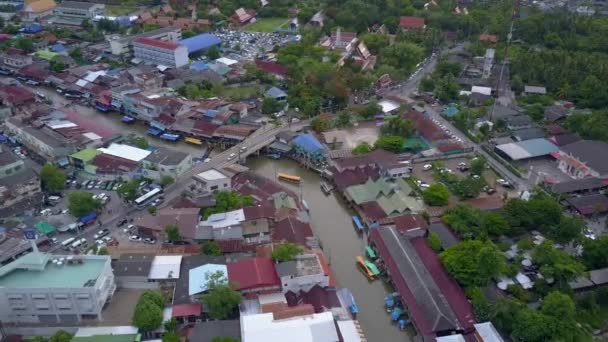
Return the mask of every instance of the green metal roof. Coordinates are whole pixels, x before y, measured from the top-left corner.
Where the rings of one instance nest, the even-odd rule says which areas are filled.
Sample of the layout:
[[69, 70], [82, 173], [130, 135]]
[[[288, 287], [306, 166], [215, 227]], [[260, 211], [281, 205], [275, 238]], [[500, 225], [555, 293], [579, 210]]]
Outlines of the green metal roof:
[[72, 158], [81, 160], [86, 163], [93, 159], [96, 156], [102, 153], [102, 152], [92, 148], [86, 148], [82, 150], [71, 155]]
[[393, 192], [391, 184], [387, 183], [384, 179], [380, 178], [376, 181], [370, 178], [363, 184], [359, 185], [351, 186], [346, 189], [347, 194], [349, 195], [356, 204], [359, 204], [376, 200], [381, 195], [387, 196]]
[[60, 54], [51, 51], [45, 50], [40, 50], [35, 52], [36, 53], [34, 54], [40, 58], [47, 60], [52, 60], [56, 57], [60, 55]]
[[135, 334], [113, 335], [100, 335], [81, 337], [73, 337], [70, 342], [137, 342], [141, 341], [141, 334]]
[[47, 222], [40, 222], [34, 225], [34, 226], [38, 231], [39, 232], [43, 234], [48, 234], [52, 233], [56, 230], [54, 226]]

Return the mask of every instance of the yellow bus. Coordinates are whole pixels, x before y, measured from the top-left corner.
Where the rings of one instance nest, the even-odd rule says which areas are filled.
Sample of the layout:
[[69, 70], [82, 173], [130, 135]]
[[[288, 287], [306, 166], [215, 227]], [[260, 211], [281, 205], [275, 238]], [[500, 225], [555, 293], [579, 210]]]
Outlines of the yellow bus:
[[287, 174], [281, 173], [278, 174], [278, 179], [282, 181], [290, 182], [295, 183], [300, 183], [301, 179], [301, 177]]

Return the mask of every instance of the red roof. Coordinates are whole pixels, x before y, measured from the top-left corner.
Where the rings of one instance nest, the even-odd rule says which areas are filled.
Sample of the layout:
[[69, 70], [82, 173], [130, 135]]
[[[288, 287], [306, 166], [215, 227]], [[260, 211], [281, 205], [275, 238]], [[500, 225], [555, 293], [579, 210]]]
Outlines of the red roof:
[[11, 86], [0, 86], [0, 96], [4, 101], [13, 105], [21, 105], [30, 102], [34, 102], [35, 100], [34, 94], [27, 88], [23, 87]]
[[289, 291], [285, 294], [286, 299], [289, 306], [295, 306], [299, 304], [311, 304], [314, 308], [316, 313], [320, 313], [333, 308], [337, 308], [341, 307], [340, 299], [339, 301], [336, 290], [331, 288], [324, 288], [318, 285], [316, 285], [307, 292], [303, 291], [296, 293]]
[[268, 287], [281, 285], [280, 280], [276, 272], [274, 262], [269, 258], [255, 257], [234, 262], [227, 265], [228, 277], [230, 282], [234, 282], [236, 285], [238, 290], [244, 290]]
[[100, 154], [93, 159], [92, 164], [98, 167], [97, 171], [101, 173], [126, 172], [133, 170], [137, 167], [137, 163], [133, 161], [118, 157], [106, 154]]
[[217, 243], [220, 249], [223, 253], [230, 253], [243, 252], [243, 240], [237, 239], [231, 239], [229, 240], [216, 240]]
[[434, 141], [451, 139], [450, 135], [437, 126], [433, 121], [425, 117], [426, 116], [422, 113], [412, 110], [405, 115], [406, 119], [412, 120], [414, 122], [416, 129], [421, 136], [430, 141]]
[[312, 304], [303, 304], [292, 307], [289, 307], [282, 310], [278, 310], [273, 313], [273, 319], [278, 320], [302, 316], [311, 315], [315, 313], [315, 310]]
[[343, 190], [350, 186], [363, 184], [369, 179], [377, 180], [380, 176], [380, 172], [377, 168], [373, 166], [366, 165], [363, 167], [357, 167], [354, 169], [347, 169], [341, 172], [337, 170], [332, 170], [333, 174], [333, 181], [339, 190]]
[[170, 50], [174, 50], [178, 48], [180, 45], [176, 43], [172, 42], [164, 41], [159, 40], [145, 37], [139, 37], [134, 40], [134, 42], [159, 48], [164, 49]]
[[198, 316], [201, 314], [202, 308], [201, 304], [180, 304], [176, 305], [172, 305], [172, 317], [181, 317], [194, 316]]
[[376, 221], [381, 220], [387, 217], [387, 215], [381, 207], [376, 201], [371, 201], [373, 202], [366, 202], [361, 204], [360, 206], [366, 219], [370, 221]]
[[268, 61], [256, 60], [255, 63], [259, 68], [268, 73], [269, 73], [280, 76], [284, 76], [288, 73], [288, 69], [287, 67], [276, 62], [270, 61]]
[[419, 215], [410, 214], [406, 214], [394, 218], [393, 221], [398, 231], [402, 233], [415, 229], [419, 228], [423, 229], [427, 229], [428, 225], [426, 221]]
[[0, 33], [0, 41], [2, 42], [8, 40], [10, 40], [12, 36], [9, 34], [4, 33]]
[[316, 253], [318, 257], [319, 263], [323, 269], [324, 274], [328, 276], [329, 278], [329, 286], [331, 287], [335, 287], [337, 286], [337, 282], [333, 273], [327, 262], [324, 257], [323, 253], [319, 252], [317, 253]]
[[483, 42], [489, 42], [494, 43], [498, 42], [498, 38], [496, 35], [486, 34], [484, 33], [479, 36], [479, 40]]
[[417, 29], [424, 28], [425, 24], [425, 19], [420, 17], [408, 16], [402, 16], [401, 18], [400, 16], [400, 21], [399, 25], [401, 28], [412, 29]]
[[313, 237], [313, 233], [310, 224], [301, 221], [293, 217], [287, 217], [277, 223], [272, 231], [272, 240], [276, 242], [281, 242], [283, 241], [295, 243], [306, 246], [309, 238]]
[[193, 127], [191, 130], [192, 134], [198, 135], [206, 137], [212, 137], [214, 133], [217, 129], [219, 126], [215, 124], [198, 120], [197, 119], [194, 123]]
[[246, 221], [260, 219], [264, 218], [271, 219], [275, 218], [275, 208], [271, 203], [267, 202], [266, 203], [247, 207], [243, 208], [245, 219]]

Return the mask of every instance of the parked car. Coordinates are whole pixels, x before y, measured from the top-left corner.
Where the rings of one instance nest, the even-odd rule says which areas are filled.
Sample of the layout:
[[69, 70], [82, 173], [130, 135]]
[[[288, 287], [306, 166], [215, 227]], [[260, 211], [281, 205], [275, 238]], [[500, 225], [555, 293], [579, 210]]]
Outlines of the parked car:
[[129, 221], [126, 218], [121, 220], [117, 223], [117, 227], [120, 227], [124, 225]]
[[143, 241], [144, 243], [151, 244], [155, 244], [156, 242], [156, 240], [152, 238], [144, 238]]
[[227, 160], [231, 160], [235, 158], [236, 156], [236, 154], [235, 153], [231, 153], [227, 158]]
[[136, 235], [133, 235], [129, 237], [129, 240], [133, 242], [141, 242], [142, 240], [142, 238]]
[[430, 164], [426, 164], [423, 166], [423, 170], [426, 171], [430, 170], [434, 167]]

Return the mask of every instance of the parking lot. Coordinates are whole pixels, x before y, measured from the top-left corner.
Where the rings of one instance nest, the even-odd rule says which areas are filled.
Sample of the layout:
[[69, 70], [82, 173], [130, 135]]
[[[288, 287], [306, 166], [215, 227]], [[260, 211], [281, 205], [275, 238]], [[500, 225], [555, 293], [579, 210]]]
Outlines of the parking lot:
[[290, 38], [280, 34], [274, 33], [250, 32], [238, 31], [226, 29], [222, 29], [212, 33], [219, 37], [224, 43], [224, 48], [233, 52], [228, 57], [240, 60], [253, 60], [258, 54], [270, 51], [276, 46], [285, 44], [290, 41]]

